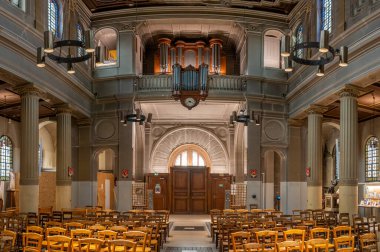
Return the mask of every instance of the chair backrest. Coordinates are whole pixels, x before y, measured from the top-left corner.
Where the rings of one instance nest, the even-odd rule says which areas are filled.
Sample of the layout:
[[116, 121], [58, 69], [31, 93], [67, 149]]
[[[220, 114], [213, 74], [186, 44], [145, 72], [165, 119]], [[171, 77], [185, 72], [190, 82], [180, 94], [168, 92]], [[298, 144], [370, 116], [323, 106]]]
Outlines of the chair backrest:
[[130, 241], [136, 242], [136, 246], [138, 246], [142, 248], [142, 252], [146, 251], [145, 250], [145, 248], [147, 241], [147, 233], [140, 231], [128, 231], [123, 233], [123, 239], [132, 240]]
[[57, 227], [50, 227], [52, 228], [47, 228], [46, 231], [46, 237], [49, 236], [60, 235], [64, 235], [66, 234], [66, 230], [65, 228]]
[[256, 232], [256, 241], [263, 246], [263, 250], [265, 248], [271, 248], [275, 249], [275, 248], [277, 241], [278, 232], [276, 231], [266, 230], [262, 230], [264, 231], [260, 231]]
[[44, 229], [42, 227], [36, 226], [27, 226], [26, 228], [26, 232], [29, 233], [36, 233], [42, 235], [43, 235]]
[[306, 243], [307, 251], [310, 251], [310, 248], [312, 251], [310, 252], [328, 252], [328, 248], [329, 242], [328, 244], [328, 239], [320, 238], [312, 238], [314, 239], [309, 239]]
[[108, 242], [108, 252], [135, 252], [136, 250], [136, 245], [138, 245], [134, 242], [122, 239], [117, 239], [119, 240], [113, 240]]
[[338, 227], [334, 227], [333, 232], [334, 238], [336, 238], [342, 236], [351, 236], [351, 230], [352, 230], [350, 226], [336, 226]]
[[299, 229], [292, 229], [284, 231], [284, 240], [287, 241], [291, 240], [294, 241], [300, 241], [300, 250], [303, 251], [303, 249], [305, 238], [305, 230]]
[[91, 230], [85, 229], [73, 229], [75, 230], [71, 230], [71, 237], [72, 239], [76, 239], [91, 238], [92, 234]]
[[102, 251], [102, 245], [103, 245], [105, 241], [99, 239], [93, 238], [84, 238], [78, 240], [78, 247], [80, 248], [80, 252], [98, 252]]
[[62, 227], [62, 223], [57, 221], [48, 221], [46, 222], [45, 223], [45, 228], [54, 227]]
[[377, 245], [377, 241], [376, 234], [374, 233], [367, 233], [359, 236], [360, 244], [360, 251], [378, 251]]
[[[12, 245], [9, 247], [14, 247], [15, 245], [17, 234], [16, 232], [8, 230], [3, 230], [2, 233], [2, 235], [13, 239], [9, 240], [9, 244]], [[6, 244], [8, 242], [5, 242], [5, 246]]]
[[42, 235], [35, 233], [24, 233], [23, 236], [23, 251], [33, 251], [33, 250], [37, 251], [41, 251], [41, 250], [43, 235]]
[[47, 236], [47, 251], [50, 252], [70, 252], [71, 250], [71, 238], [63, 235], [55, 235], [51, 236]]
[[237, 250], [241, 251], [243, 249], [243, 245], [249, 243], [250, 243], [250, 239], [251, 235], [250, 232], [247, 232], [242, 231], [238, 232], [235, 232], [231, 234], [232, 243], [233, 247], [233, 251], [236, 252], [237, 252]]
[[245, 252], [257, 252], [261, 251], [263, 246], [261, 245], [263, 244], [255, 243], [248, 243], [243, 245], [244, 251]]
[[117, 239], [117, 232], [110, 230], [101, 230], [103, 231], [98, 231], [97, 236], [98, 239], [104, 240], [106, 241], [113, 240]]
[[293, 251], [298, 251], [302, 252], [303, 250], [303, 246], [300, 241], [287, 240], [280, 242], [276, 243], [277, 252], [278, 251], [286, 251], [284, 252]]
[[137, 231], [145, 232], [147, 235], [146, 242], [147, 240], [147, 245], [149, 246], [151, 245], [151, 241], [152, 233], [153, 229], [150, 227], [137, 227], [132, 230]]
[[354, 248], [354, 236], [342, 236], [334, 238], [334, 246], [336, 251], [338, 251], [338, 249], [345, 248]]
[[116, 232], [117, 232], [117, 238], [122, 238], [123, 234], [123, 233], [128, 231], [128, 227], [123, 226], [121, 225], [117, 226], [113, 226], [108, 229]]
[[312, 239], [321, 238], [325, 239], [329, 239], [329, 235], [330, 231], [328, 228], [314, 228], [310, 230], [310, 238]]
[[84, 226], [84, 224], [79, 222], [67, 222], [69, 223], [65, 223], [64, 225], [67, 230], [68, 231], [70, 231], [67, 233], [70, 233], [71, 230], [76, 229], [82, 229]]

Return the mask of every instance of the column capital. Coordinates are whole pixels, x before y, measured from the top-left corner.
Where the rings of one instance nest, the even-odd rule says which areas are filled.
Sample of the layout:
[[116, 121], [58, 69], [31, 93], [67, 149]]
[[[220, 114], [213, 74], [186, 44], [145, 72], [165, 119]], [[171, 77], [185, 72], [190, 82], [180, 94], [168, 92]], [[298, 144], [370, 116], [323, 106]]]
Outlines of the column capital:
[[366, 91], [362, 88], [357, 86], [355, 86], [351, 84], [346, 84], [343, 88], [336, 93], [339, 97], [339, 98], [346, 97], [354, 97], [356, 98], [365, 92]]
[[298, 119], [289, 118], [288, 121], [288, 125], [291, 126], [298, 127], [302, 127], [304, 124], [304, 120]]
[[72, 106], [69, 104], [65, 103], [63, 104], [59, 104], [53, 107], [56, 109], [56, 113], [59, 114], [65, 113], [72, 114], [73, 110]]
[[321, 114], [321, 115], [327, 111], [328, 111], [328, 107], [315, 104], [311, 104], [306, 110], [306, 111], [308, 115], [311, 114]]
[[34, 84], [28, 83], [29, 84], [20, 85], [22, 86], [17, 86], [13, 88], [21, 97], [24, 96], [28, 96], [28, 95], [32, 96], [36, 96], [41, 97], [45, 96], [45, 93], [35, 86]]

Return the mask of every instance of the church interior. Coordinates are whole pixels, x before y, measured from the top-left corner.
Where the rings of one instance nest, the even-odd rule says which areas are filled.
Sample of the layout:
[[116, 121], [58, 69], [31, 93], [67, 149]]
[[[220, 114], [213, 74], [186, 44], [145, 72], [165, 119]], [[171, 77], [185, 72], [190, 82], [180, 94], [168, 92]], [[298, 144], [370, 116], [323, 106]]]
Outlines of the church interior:
[[[175, 227], [168, 215], [195, 219], [207, 216], [210, 241], [214, 251], [258, 251], [254, 246], [236, 245], [223, 225], [238, 217], [256, 224], [247, 224], [249, 228], [304, 230], [305, 241], [314, 237], [311, 231], [315, 226], [334, 230], [334, 240], [327, 235], [327, 241], [337, 252], [335, 226], [349, 225], [353, 246], [364, 252], [361, 235], [369, 233], [376, 246], [377, 223], [380, 219], [380, 169], [379, 165], [380, 107], [380, 0], [66, 0], [0, 0], [0, 231], [0, 250], [10, 242], [9, 251], [18, 251], [26, 246], [29, 224], [46, 229], [45, 223], [56, 221], [68, 232], [78, 227], [64, 224], [75, 220], [82, 229], [92, 226], [98, 220], [124, 223], [126, 229], [151, 228], [157, 231], [156, 241], [141, 250], [140, 242], [130, 242], [128, 251], [171, 250], [165, 245]], [[130, 224], [142, 216], [160, 223], [161, 227]], [[46, 251], [63, 240], [50, 243], [43, 232], [41, 241], [31, 246], [40, 250], [46, 240]], [[84, 247], [72, 235], [72, 251], [82, 251]], [[126, 240], [127, 232], [114, 229], [120, 240]], [[118, 246], [128, 246], [109, 242], [109, 251]], [[259, 242], [259, 232], [252, 231], [252, 237]], [[297, 247], [301, 252], [314, 246], [311, 242], [307, 248]]]

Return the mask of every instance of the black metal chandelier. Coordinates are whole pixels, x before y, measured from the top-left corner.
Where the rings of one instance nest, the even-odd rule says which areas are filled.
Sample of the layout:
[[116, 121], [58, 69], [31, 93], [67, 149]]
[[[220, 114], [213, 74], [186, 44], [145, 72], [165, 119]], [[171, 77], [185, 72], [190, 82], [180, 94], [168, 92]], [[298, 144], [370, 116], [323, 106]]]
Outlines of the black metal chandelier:
[[[344, 67], [348, 66], [348, 48], [345, 46], [340, 47], [340, 49], [335, 49], [329, 45], [329, 31], [323, 29], [320, 34], [320, 42], [306, 42], [295, 44], [291, 49], [290, 44], [290, 36], [288, 35], [282, 37], [281, 42], [281, 56], [284, 57], [285, 63], [284, 68], [285, 72], [293, 72], [293, 66], [292, 61], [303, 65], [318, 66], [317, 76], [324, 76], [324, 65], [330, 63], [338, 55], [340, 59], [339, 66]], [[300, 51], [305, 49], [317, 49], [323, 54], [317, 59], [309, 59], [303, 58], [298, 56]]]
[[135, 112], [135, 113], [126, 114], [124, 111], [120, 111], [119, 119], [120, 117], [120, 122], [123, 123], [123, 126], [127, 126], [128, 122], [135, 122], [140, 124], [138, 125], [142, 125], [145, 123], [151, 123], [152, 119], [152, 113], [148, 113], [147, 117], [143, 114], [142, 114], [140, 109], [136, 109]]
[[230, 123], [231, 125], [235, 123], [244, 123], [244, 126], [248, 126], [248, 123], [253, 122], [255, 122], [255, 125], [259, 126], [261, 123], [261, 118], [259, 114], [255, 115], [253, 110], [250, 116], [247, 112], [247, 110], [241, 109], [238, 114], [236, 111], [233, 111], [232, 115], [230, 117]]
[[[53, 35], [52, 31], [44, 31], [44, 47], [37, 47], [37, 67], [45, 67], [45, 62], [46, 56], [52, 60], [56, 61], [58, 63], [67, 63], [67, 72], [74, 75], [75, 71], [72, 64], [85, 61], [92, 57], [92, 54], [95, 50], [93, 38], [93, 32], [90, 30], [86, 30], [84, 33], [84, 41], [79, 40], [75, 39], [70, 39], [71, 31], [71, 15], [75, 15], [75, 0], [68, 0], [68, 16], [68, 30], [67, 34], [68, 39], [55, 41]], [[85, 53], [84, 55], [80, 55], [74, 56], [71, 51], [78, 52], [81, 47]]]

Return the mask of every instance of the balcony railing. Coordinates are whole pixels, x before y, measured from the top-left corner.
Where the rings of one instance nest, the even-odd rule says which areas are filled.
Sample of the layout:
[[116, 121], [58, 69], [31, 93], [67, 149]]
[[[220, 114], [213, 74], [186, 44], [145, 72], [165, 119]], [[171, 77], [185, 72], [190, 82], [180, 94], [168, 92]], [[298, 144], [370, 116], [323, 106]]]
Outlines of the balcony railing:
[[[208, 77], [208, 83], [209, 91], [221, 92], [225, 91], [232, 92], [239, 92], [245, 91], [246, 85], [245, 78], [240, 76], [220, 75], [212, 75]], [[172, 91], [172, 75], [144, 75], [138, 79], [137, 91], [142, 93], [149, 92], [163, 92]]]

